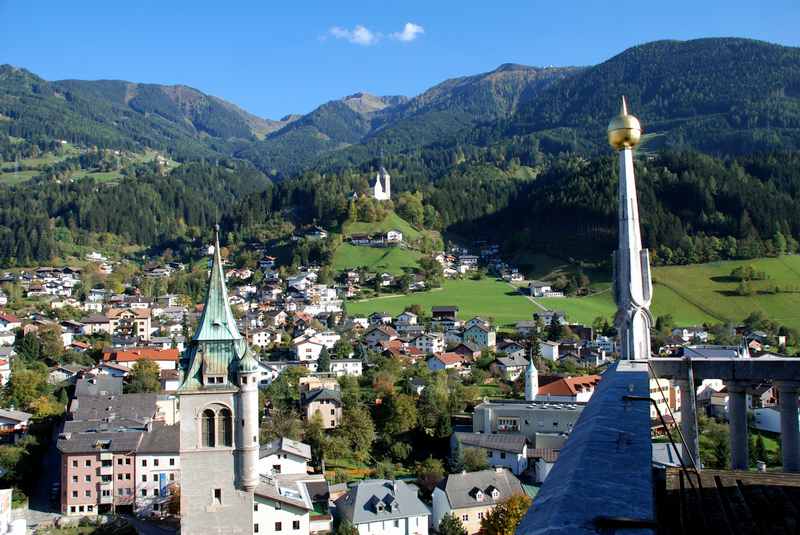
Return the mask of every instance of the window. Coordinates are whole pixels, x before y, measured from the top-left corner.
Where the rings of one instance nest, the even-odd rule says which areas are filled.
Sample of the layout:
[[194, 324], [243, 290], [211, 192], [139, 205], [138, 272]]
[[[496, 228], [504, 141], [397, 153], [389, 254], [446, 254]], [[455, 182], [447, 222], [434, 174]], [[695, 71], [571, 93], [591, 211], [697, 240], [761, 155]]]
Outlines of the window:
[[478, 515], [478, 519], [481, 520], [484, 518], [484, 513], [482, 512], [478, 512], [477, 515]]
[[130, 473], [126, 473], [125, 476], [125, 480], [131, 480], [131, 475]]
[[213, 490], [214, 499], [214, 503], [217, 504], [221, 504], [222, 502], [222, 493], [221, 488], [217, 488]]
[[153, 482], [157, 482], [158, 480], [158, 474], [153, 474], [152, 478]]
[[123, 475], [121, 474], [117, 474], [117, 476], [118, 480], [122, 480], [123, 479]]
[[[393, 527], [398, 528], [399, 528], [399, 520], [395, 519], [393, 522]], [[298, 526], [297, 528], [294, 529], [299, 529], [299, 522], [297, 522]]]
[[77, 460], [73, 460], [72, 462], [72, 466], [73, 468], [77, 468], [78, 466], [78, 462]]
[[84, 493], [85, 497], [91, 497], [91, 492], [90, 490], [86, 490]]
[[121, 466], [123, 461], [122, 458], [118, 458], [117, 460], [117, 464]]
[[254, 503], [254, 512], [257, 512], [258, 510], [258, 504], [256, 503]]
[[125, 460], [125, 464], [128, 465], [132, 464], [131, 463], [131, 459], [130, 458], [126, 458]]
[[84, 507], [82, 504], [80, 507], [79, 505], [78, 511], [80, 512], [84, 512]]
[[78, 496], [78, 491], [72, 491], [72, 496], [73, 498], [77, 498]]
[[500, 454], [500, 458], [503, 459], [507, 458], [506, 457], [506, 453], [505, 452], [501, 452]]
[[146, 497], [147, 493], [146, 489], [142, 489], [141, 491], [141, 495], [142, 497]]
[[92, 505], [88, 505], [87, 507], [87, 511], [89, 512], [93, 512], [94, 506]]
[[123, 490], [124, 489], [120, 488], [118, 490], [118, 495], [121, 496], [123, 495]]
[[467, 514], [463, 514], [462, 517], [462, 521], [468, 521], [469, 517], [469, 515]]
[[230, 410], [225, 407], [218, 412], [218, 418], [220, 426], [221, 438], [221, 445], [229, 447], [232, 446], [232, 418]]
[[85, 467], [91, 467], [91, 460], [85, 460]]
[[91, 482], [91, 475], [85, 475], [84, 479], [86, 483], [87, 482]]
[[154, 466], [159, 466], [159, 459], [154, 459]]
[[153, 489], [153, 496], [155, 497], [159, 496], [159, 490], [157, 489]]
[[175, 460], [174, 458], [170, 458], [169, 460], [169, 464], [170, 466], [174, 466], [175, 464]]
[[256, 522], [256, 524], [254, 524], [254, 533], [258, 533], [259, 531], [259, 526]]
[[275, 530], [273, 531], [282, 531], [282, 523], [280, 522], [276, 522], [275, 525]]
[[214, 447], [216, 442], [215, 439], [215, 416], [214, 411], [210, 409], [203, 410], [202, 419], [202, 443], [204, 447]]
[[147, 476], [145, 475], [140, 476], [142, 477], [142, 482], [146, 482], [147, 480]]
[[299, 530], [300, 528], [300, 521], [296, 520], [294, 520], [292, 526], [293, 530]]
[[493, 452], [492, 450], [488, 450], [487, 455], [488, 458], [492, 458], [493, 456]]
[[147, 467], [147, 461], [146, 459], [142, 459], [142, 467]]
[[174, 473], [170, 473], [169, 477], [170, 481], [174, 481], [175, 477], [175, 474]]
[[72, 482], [74, 483], [78, 483], [78, 476], [72, 476]]
[[70, 506], [70, 511], [71, 513], [75, 513], [76, 511], [76, 507], [74, 506]]

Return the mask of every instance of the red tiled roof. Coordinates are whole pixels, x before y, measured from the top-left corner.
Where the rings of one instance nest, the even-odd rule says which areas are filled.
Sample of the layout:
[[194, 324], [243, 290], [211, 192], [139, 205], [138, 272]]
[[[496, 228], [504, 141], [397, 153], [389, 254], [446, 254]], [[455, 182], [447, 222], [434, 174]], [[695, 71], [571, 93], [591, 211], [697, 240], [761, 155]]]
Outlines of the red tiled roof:
[[538, 395], [569, 396], [574, 396], [579, 392], [594, 388], [601, 379], [600, 375], [588, 375], [586, 376], [568, 377], [559, 379], [539, 388]]
[[466, 362], [464, 356], [460, 354], [451, 352], [446, 352], [433, 356], [445, 365], [449, 365]]
[[20, 321], [17, 317], [12, 314], [4, 312], [0, 312], [0, 320], [7, 321], [5, 322], [12, 323], [18, 322]]
[[103, 350], [103, 362], [134, 362], [138, 360], [167, 361], [172, 361], [177, 362], [179, 358], [179, 351], [175, 349], [143, 348], [132, 348], [134, 349], [116, 350]]

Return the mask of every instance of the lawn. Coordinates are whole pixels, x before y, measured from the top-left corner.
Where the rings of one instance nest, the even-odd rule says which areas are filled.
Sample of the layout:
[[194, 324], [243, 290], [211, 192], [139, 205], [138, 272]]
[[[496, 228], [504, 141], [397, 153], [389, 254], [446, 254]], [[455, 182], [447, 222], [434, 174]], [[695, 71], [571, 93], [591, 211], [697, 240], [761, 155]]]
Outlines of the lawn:
[[[659, 267], [654, 270], [654, 279], [673, 290], [680, 301], [687, 303], [720, 321], [727, 320], [738, 322], [754, 311], [761, 311], [769, 318], [796, 329], [800, 329], [800, 255], [789, 255], [775, 258], [763, 258], [746, 261], [727, 261], [696, 265]], [[734, 295], [738, 283], [728, 277], [734, 268], [751, 264], [757, 270], [766, 272], [768, 280], [753, 282], [753, 287], [756, 291], [753, 295], [745, 296]], [[767, 286], [776, 286], [796, 290], [790, 293], [769, 294], [763, 291]]]
[[342, 233], [345, 238], [355, 234], [371, 234], [379, 232], [386, 232], [389, 230], [396, 229], [402, 232], [405, 240], [416, 240], [422, 234], [394, 212], [392, 210], [383, 221], [377, 222], [348, 222], [343, 225]]
[[422, 256], [419, 252], [399, 247], [380, 248], [360, 246], [356, 246], [346, 243], [338, 247], [334, 255], [333, 264], [334, 270], [339, 271], [366, 266], [369, 271], [376, 272], [387, 272], [397, 275], [402, 274], [405, 268], [418, 268], [418, 260]]
[[392, 314], [398, 314], [411, 304], [419, 304], [429, 313], [431, 307], [438, 305], [455, 305], [459, 307], [459, 318], [469, 319], [475, 316], [489, 317], [494, 318], [496, 324], [502, 326], [510, 326], [521, 320], [530, 320], [534, 311], [541, 310], [526, 297], [519, 294], [508, 284], [494, 279], [487, 278], [478, 281], [470, 280], [446, 280], [442, 288], [429, 291], [402, 295], [383, 296], [361, 301], [351, 301], [346, 304], [350, 315], [367, 315], [374, 311], [385, 311]]

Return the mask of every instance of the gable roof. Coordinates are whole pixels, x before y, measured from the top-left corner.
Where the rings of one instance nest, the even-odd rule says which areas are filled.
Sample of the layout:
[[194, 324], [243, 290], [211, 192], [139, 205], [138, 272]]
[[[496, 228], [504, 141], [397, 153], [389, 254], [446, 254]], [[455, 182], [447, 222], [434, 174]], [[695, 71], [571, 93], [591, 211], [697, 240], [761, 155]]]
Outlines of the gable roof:
[[[362, 481], [350, 488], [347, 493], [335, 501], [336, 506], [338, 511], [355, 525], [379, 521], [404, 518], [412, 516], [427, 516], [431, 514], [429, 510], [417, 496], [417, 491], [402, 481], [395, 481], [376, 479]], [[392, 508], [378, 506], [391, 504]]]
[[259, 454], [259, 458], [263, 458], [276, 453], [283, 452], [290, 453], [303, 458], [307, 460], [311, 460], [311, 447], [307, 444], [284, 437], [278, 437], [270, 442], [260, 446]]
[[[520, 481], [509, 470], [502, 468], [449, 475], [439, 483], [438, 487], [444, 491], [452, 509], [456, 509], [486, 505], [492, 505], [506, 499], [515, 494], [525, 494]], [[498, 492], [498, 497], [493, 499], [492, 492], [495, 488]], [[477, 493], [479, 489], [483, 495], [482, 500], [478, 500]]]
[[175, 349], [147, 348], [133, 348], [129, 349], [107, 349], [103, 351], [103, 362], [134, 362], [139, 360], [162, 361], [172, 361], [177, 362], [179, 358], [179, 351]]
[[579, 376], [562, 378], [540, 387], [537, 395], [567, 396], [574, 396], [581, 392], [587, 391], [596, 387], [602, 377], [598, 375], [588, 375], [586, 376]]
[[439, 361], [445, 365], [453, 365], [459, 363], [464, 363], [467, 359], [462, 355], [458, 353], [448, 352], [433, 355], [431, 358]]
[[525, 435], [514, 433], [503, 433], [495, 434], [464, 432], [456, 432], [453, 437], [464, 447], [473, 447], [497, 450], [521, 454], [525, 448], [527, 441]]
[[142, 440], [137, 449], [137, 454], [179, 454], [180, 424], [168, 425], [161, 423], [156, 423], [150, 431], [143, 434]]

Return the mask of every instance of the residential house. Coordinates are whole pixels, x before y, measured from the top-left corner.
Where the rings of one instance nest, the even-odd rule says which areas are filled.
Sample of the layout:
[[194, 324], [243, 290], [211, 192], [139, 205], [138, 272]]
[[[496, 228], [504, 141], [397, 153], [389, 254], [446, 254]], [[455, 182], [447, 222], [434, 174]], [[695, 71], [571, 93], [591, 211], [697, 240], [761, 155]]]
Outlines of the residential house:
[[280, 437], [260, 446], [258, 469], [258, 474], [272, 476], [279, 474], [301, 474], [306, 475], [308, 471], [308, 463], [311, 459], [311, 447], [307, 444], [284, 437]]
[[482, 318], [476, 316], [464, 323], [464, 329], [468, 329], [475, 325], [480, 325], [484, 327], [489, 328], [490, 327], [490, 323]]
[[481, 353], [481, 349], [477, 346], [468, 342], [459, 342], [451, 351], [452, 353], [456, 353], [469, 358], [474, 359], [480, 357]]
[[509, 355], [498, 357], [490, 364], [490, 370], [497, 375], [500, 375], [508, 380], [513, 381], [517, 379], [525, 370], [529, 363], [529, 359], [523, 354], [518, 354], [514, 355]]
[[483, 450], [490, 466], [509, 469], [514, 475], [521, 475], [528, 467], [528, 460], [527, 453], [528, 449], [526, 437], [520, 434], [510, 433], [488, 434], [483, 433], [455, 432], [451, 438], [451, 449], [455, 448], [457, 443], [463, 451], [469, 448]]
[[540, 341], [540, 352], [543, 358], [550, 361], [555, 362], [559, 360], [559, 343], [551, 341]]
[[480, 323], [475, 323], [465, 330], [462, 336], [464, 342], [475, 344], [477, 346], [483, 348], [494, 348], [496, 344], [496, 332], [495, 330]]
[[154, 362], [158, 365], [160, 370], [176, 370], [180, 355], [178, 349], [141, 348], [119, 349], [113, 347], [104, 349], [102, 355], [102, 362], [114, 364], [130, 369], [136, 361], [143, 360]]
[[441, 518], [450, 513], [460, 520], [469, 535], [476, 535], [481, 532], [481, 522], [494, 508], [497, 504], [515, 495], [523, 495], [524, 491], [520, 482], [514, 474], [502, 468], [481, 471], [447, 475], [433, 491], [432, 524], [434, 529], [438, 528]]
[[374, 312], [368, 316], [369, 325], [391, 324], [392, 320], [391, 314], [384, 312]]
[[121, 336], [139, 337], [145, 340], [149, 340], [151, 333], [151, 311], [147, 308], [113, 308], [108, 311], [106, 315], [109, 321], [109, 327], [112, 335]]
[[360, 377], [363, 372], [363, 363], [361, 359], [353, 358], [348, 358], [344, 359], [331, 359], [329, 372], [338, 377], [343, 376], [349, 376]]
[[416, 337], [411, 341], [411, 345], [425, 354], [434, 354], [443, 352], [445, 347], [444, 337], [442, 333], [434, 332], [426, 333]]
[[410, 311], [404, 311], [395, 318], [395, 326], [406, 325], [418, 325], [418, 315]]
[[680, 338], [685, 342], [704, 343], [708, 343], [709, 333], [701, 327], [684, 327], [682, 328], [674, 328], [672, 331], [672, 335]]
[[497, 351], [500, 352], [505, 353], [506, 356], [513, 357], [526, 357], [527, 353], [526, 348], [520, 343], [515, 341], [509, 340], [504, 340], [499, 343], [497, 347]]
[[324, 346], [322, 342], [315, 337], [309, 337], [303, 336], [296, 340], [292, 344], [292, 349], [297, 360], [309, 362], [308, 361], [316, 362]]
[[455, 353], [444, 352], [442, 353], [437, 353], [428, 358], [427, 361], [428, 368], [432, 371], [447, 370], [456, 370], [461, 371], [468, 367], [469, 363], [468, 359], [462, 355]]
[[[330, 516], [327, 512], [327, 502], [328, 498], [327, 485], [322, 474], [311, 475], [299, 474], [278, 474], [273, 476], [261, 476], [259, 483], [254, 492], [253, 519], [252, 533], [260, 535], [282, 535], [286, 533], [303, 535], [313, 533], [330, 532], [331, 525]], [[324, 509], [325, 513], [319, 514], [315, 509]]]
[[388, 535], [427, 535], [430, 511], [419, 498], [415, 488], [400, 480], [390, 480], [375, 479], [364, 480], [350, 487], [346, 494], [335, 500], [336, 512], [340, 519], [349, 521], [361, 535], [375, 534]]
[[29, 423], [33, 415], [25, 412], [7, 409], [0, 409], [0, 439], [4, 442], [16, 443], [27, 434]]
[[[150, 514], [154, 512], [162, 513], [180, 486], [180, 455], [179, 450], [180, 424], [168, 425], [161, 423], [155, 423], [149, 431], [142, 434], [142, 439], [136, 450], [135, 462], [136, 466], [135, 473], [136, 482], [135, 489], [135, 509], [137, 513]], [[117, 473], [117, 481], [122, 481], [123, 474]], [[122, 458], [117, 458], [117, 467], [121, 466]], [[118, 487], [117, 494], [124, 490]]]
[[587, 376], [563, 377], [539, 387], [535, 400], [539, 401], [558, 401], [586, 403], [590, 399], [602, 377], [598, 375], [585, 375]]
[[0, 332], [5, 333], [9, 333], [21, 327], [22, 323], [17, 317], [12, 314], [5, 312], [0, 311]]
[[459, 308], [456, 306], [433, 306], [431, 310], [432, 326], [436, 327], [440, 327], [445, 330], [453, 329], [459, 326], [459, 322], [457, 316]]
[[381, 324], [372, 326], [364, 335], [364, 339], [367, 344], [372, 347], [376, 347], [382, 342], [388, 342], [398, 338], [398, 334], [396, 330], [390, 326]]
[[342, 408], [341, 393], [337, 390], [325, 388], [319, 388], [302, 393], [301, 398], [301, 405], [304, 416], [307, 421], [310, 421], [316, 414], [320, 415], [324, 429], [332, 429], [340, 426], [342, 415]]
[[563, 292], [555, 291], [552, 288], [550, 283], [539, 281], [532, 281], [529, 285], [529, 291], [531, 296], [543, 298], [548, 297], [562, 297], [564, 296]]

